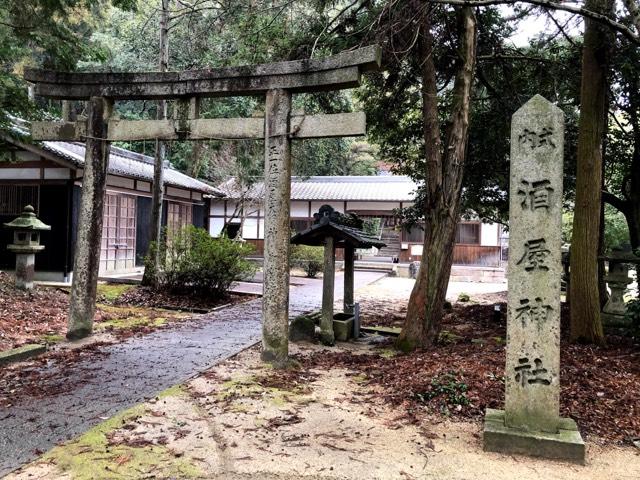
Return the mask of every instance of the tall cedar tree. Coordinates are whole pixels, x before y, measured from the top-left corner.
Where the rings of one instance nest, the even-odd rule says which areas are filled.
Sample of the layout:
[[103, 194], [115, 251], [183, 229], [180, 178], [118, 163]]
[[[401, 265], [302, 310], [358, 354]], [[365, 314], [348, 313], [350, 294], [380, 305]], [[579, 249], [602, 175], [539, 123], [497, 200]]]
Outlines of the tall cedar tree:
[[[584, 341], [592, 343], [604, 343], [604, 337], [600, 314], [600, 306], [598, 284], [598, 259], [600, 223], [603, 142], [607, 119], [607, 75], [609, 51], [612, 45], [612, 36], [609, 29], [596, 21], [586, 18], [582, 62], [581, 102], [577, 154], [576, 193], [570, 263], [571, 340], [576, 341]], [[586, 9], [609, 15], [613, 13], [614, 0], [587, 0]]]
[[[147, 254], [151, 257], [147, 263], [142, 281], [143, 285], [152, 285], [157, 286], [159, 269], [159, 248], [154, 248], [153, 244], [159, 244], [161, 240], [163, 195], [164, 189], [164, 163], [167, 156], [168, 143], [156, 138], [156, 145], [154, 163], [154, 179], [152, 189], [152, 207], [150, 241], [149, 249]], [[169, 12], [170, 0], [161, 0], [159, 47], [159, 71], [164, 72], [168, 71], [169, 53], [169, 27], [170, 17]], [[158, 100], [156, 119], [162, 120], [167, 118], [168, 104], [166, 100]], [[152, 264], [152, 268], [148, 267]]]
[[408, 309], [401, 335], [398, 340], [398, 347], [406, 351], [430, 345], [437, 339], [451, 267], [455, 233], [460, 214], [461, 190], [468, 133], [471, 92], [476, 58], [477, 25], [474, 11], [468, 7], [457, 7], [456, 12], [458, 23], [458, 48], [457, 69], [452, 91], [453, 99], [451, 114], [444, 132], [444, 144], [441, 138], [434, 54], [434, 43], [430, 13], [423, 15], [419, 35], [419, 53], [423, 71], [422, 92], [424, 132], [426, 159], [425, 170], [426, 186], [426, 197], [424, 206], [425, 234], [422, 257], [418, 276], [409, 300]]

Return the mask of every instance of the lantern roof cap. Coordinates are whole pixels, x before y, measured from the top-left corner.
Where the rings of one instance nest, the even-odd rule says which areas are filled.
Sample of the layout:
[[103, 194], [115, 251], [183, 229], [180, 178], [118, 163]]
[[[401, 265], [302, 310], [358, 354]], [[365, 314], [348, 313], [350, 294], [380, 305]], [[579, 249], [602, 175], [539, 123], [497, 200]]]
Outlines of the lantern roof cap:
[[23, 210], [20, 216], [8, 223], [4, 223], [4, 227], [7, 228], [17, 230], [51, 230], [51, 226], [45, 224], [36, 217], [34, 207], [28, 204]]

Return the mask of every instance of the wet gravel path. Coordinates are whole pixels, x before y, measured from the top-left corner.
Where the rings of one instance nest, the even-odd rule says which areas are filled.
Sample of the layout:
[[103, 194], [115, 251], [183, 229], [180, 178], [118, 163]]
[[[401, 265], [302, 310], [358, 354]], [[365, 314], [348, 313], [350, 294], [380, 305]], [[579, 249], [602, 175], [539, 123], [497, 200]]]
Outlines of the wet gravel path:
[[[0, 409], [0, 476], [35, 458], [56, 444], [74, 437], [118, 412], [152, 397], [158, 393], [189, 378], [258, 341], [261, 333], [261, 299], [256, 299], [162, 329], [141, 337], [133, 337], [123, 342], [99, 348], [96, 355], [78, 362], [63, 372], [66, 378], [73, 379], [73, 388], [42, 398], [26, 398], [12, 407]], [[318, 280], [304, 285], [290, 288], [290, 317], [294, 316], [320, 307], [322, 283]], [[356, 272], [355, 278], [356, 288], [373, 282], [385, 275], [375, 272]], [[61, 368], [53, 362], [44, 371], [43, 380], [60, 378]], [[342, 297], [342, 275], [336, 273], [336, 300]]]

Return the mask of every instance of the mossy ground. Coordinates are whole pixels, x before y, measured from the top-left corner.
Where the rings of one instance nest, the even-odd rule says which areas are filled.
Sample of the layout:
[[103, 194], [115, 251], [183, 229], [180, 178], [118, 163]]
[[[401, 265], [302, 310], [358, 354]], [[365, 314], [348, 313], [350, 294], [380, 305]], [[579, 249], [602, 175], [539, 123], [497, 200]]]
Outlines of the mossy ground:
[[97, 289], [98, 297], [102, 297], [105, 301], [112, 302], [117, 300], [121, 295], [130, 290], [136, 287], [135, 285], [121, 284], [99, 283]]
[[201, 470], [184, 459], [175, 456], [169, 449], [162, 445], [131, 446], [124, 444], [110, 445], [108, 434], [126, 426], [145, 412], [144, 406], [140, 405], [123, 412], [98, 425], [71, 442], [55, 447], [41, 458], [40, 462], [52, 464], [75, 480], [96, 479], [140, 478], [153, 472], [153, 478], [200, 478], [202, 474]]
[[169, 320], [181, 320], [192, 316], [187, 313], [160, 309], [140, 307], [124, 307], [102, 304], [98, 304], [100, 310], [107, 313], [111, 318], [94, 324], [97, 331], [106, 330], [124, 330], [142, 327], [159, 327], [167, 324]]

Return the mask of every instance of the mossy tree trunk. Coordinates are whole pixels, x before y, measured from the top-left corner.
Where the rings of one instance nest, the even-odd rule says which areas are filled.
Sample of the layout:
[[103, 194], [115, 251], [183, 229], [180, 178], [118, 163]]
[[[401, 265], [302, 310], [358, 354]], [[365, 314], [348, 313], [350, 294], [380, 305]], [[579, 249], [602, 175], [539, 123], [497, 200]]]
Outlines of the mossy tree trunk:
[[409, 300], [408, 309], [403, 328], [397, 343], [398, 348], [406, 351], [429, 346], [437, 339], [451, 268], [456, 227], [459, 219], [460, 200], [469, 122], [470, 98], [476, 58], [476, 40], [477, 32], [475, 15], [470, 7], [458, 8], [458, 66], [453, 88], [453, 98], [451, 114], [446, 128], [444, 146], [440, 133], [435, 64], [433, 59], [434, 45], [429, 14], [425, 15], [421, 25], [420, 40], [420, 57], [423, 67], [423, 80], [422, 89], [424, 132], [426, 155], [425, 171], [426, 185], [426, 197], [424, 213], [425, 223], [425, 236], [419, 273]]

